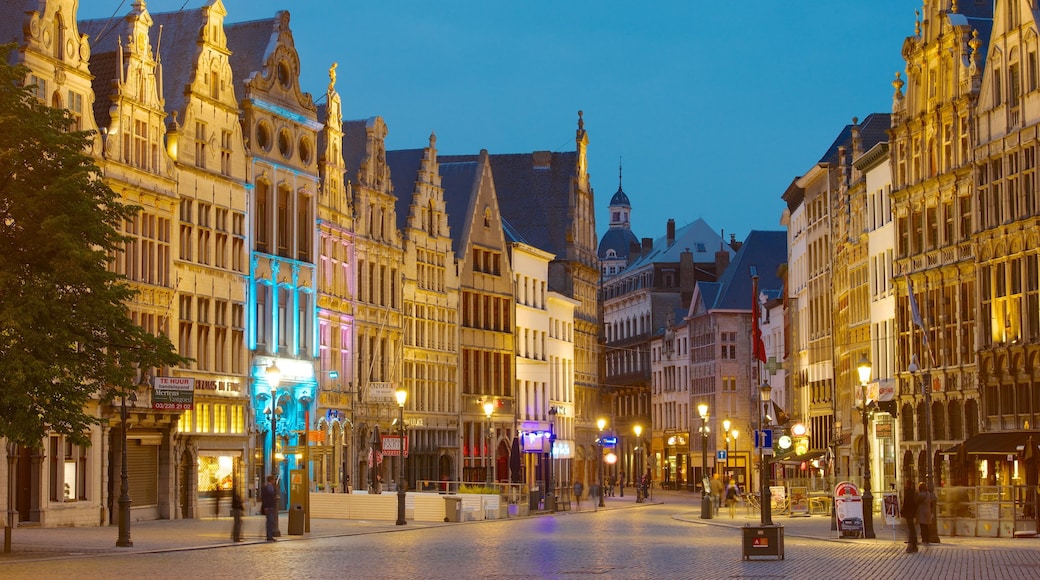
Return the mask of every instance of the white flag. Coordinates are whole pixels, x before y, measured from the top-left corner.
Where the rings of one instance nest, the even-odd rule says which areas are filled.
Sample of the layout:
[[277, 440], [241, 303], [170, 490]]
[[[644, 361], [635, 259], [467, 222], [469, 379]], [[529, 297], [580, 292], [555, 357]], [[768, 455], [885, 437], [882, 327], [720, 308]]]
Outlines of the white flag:
[[917, 325], [922, 331], [924, 344], [928, 346], [928, 334], [923, 322], [919, 307], [915, 297], [912, 281], [907, 276], [906, 278], [909, 302], [911, 313], [912, 322]]

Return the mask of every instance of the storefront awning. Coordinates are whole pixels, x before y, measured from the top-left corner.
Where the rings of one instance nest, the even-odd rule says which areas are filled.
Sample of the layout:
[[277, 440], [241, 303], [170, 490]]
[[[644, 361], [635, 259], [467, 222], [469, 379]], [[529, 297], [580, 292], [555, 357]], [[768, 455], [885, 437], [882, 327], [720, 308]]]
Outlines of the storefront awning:
[[1034, 442], [1040, 442], [1040, 431], [1013, 431], [1011, 432], [990, 432], [974, 435], [963, 442], [940, 452], [944, 455], [955, 455], [959, 453], [965, 453], [971, 455], [1008, 455], [1020, 453], [1031, 436]]
[[813, 450], [800, 455], [792, 455], [778, 459], [779, 463], [787, 465], [800, 465], [801, 463], [811, 461], [820, 458], [826, 454], [826, 450]]

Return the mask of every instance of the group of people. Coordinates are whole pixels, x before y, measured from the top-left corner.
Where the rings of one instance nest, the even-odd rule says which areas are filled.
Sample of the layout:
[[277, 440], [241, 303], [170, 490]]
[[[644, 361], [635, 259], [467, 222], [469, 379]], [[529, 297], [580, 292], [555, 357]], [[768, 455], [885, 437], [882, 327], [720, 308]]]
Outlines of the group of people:
[[915, 553], [919, 551], [917, 529], [919, 525], [921, 542], [927, 544], [935, 532], [931, 529], [936, 501], [936, 496], [923, 481], [915, 489], [913, 481], [907, 480], [904, 484], [902, 503], [900, 513], [904, 520], [907, 527], [908, 539], [906, 553]]
[[715, 473], [710, 481], [704, 482], [704, 487], [710, 495], [714, 515], [718, 515], [723, 502], [728, 508], [730, 519], [734, 519], [736, 514], [736, 506], [740, 496], [740, 491], [734, 479], [730, 478], [728, 484], [724, 486], [719, 474]]

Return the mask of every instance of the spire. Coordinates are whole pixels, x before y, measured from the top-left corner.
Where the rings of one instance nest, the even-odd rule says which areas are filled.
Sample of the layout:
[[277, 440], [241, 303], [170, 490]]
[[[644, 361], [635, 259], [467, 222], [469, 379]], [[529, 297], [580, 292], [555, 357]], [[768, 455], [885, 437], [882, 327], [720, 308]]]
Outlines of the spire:
[[619, 190], [623, 189], [622, 188], [622, 159], [619, 155]]

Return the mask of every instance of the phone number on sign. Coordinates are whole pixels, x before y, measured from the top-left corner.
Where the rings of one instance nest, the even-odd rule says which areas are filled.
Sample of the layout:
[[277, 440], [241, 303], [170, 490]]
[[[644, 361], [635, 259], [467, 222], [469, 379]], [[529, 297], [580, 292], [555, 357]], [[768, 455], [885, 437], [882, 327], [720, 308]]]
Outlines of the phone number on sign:
[[153, 409], [164, 410], [193, 410], [193, 403], [173, 403], [155, 402], [152, 406]]

